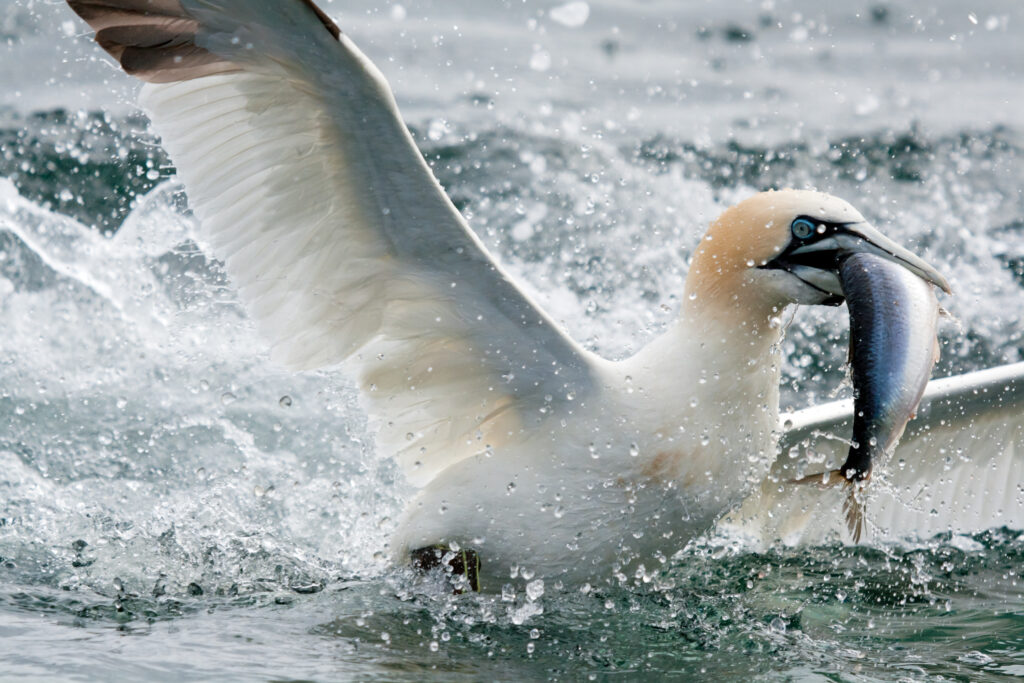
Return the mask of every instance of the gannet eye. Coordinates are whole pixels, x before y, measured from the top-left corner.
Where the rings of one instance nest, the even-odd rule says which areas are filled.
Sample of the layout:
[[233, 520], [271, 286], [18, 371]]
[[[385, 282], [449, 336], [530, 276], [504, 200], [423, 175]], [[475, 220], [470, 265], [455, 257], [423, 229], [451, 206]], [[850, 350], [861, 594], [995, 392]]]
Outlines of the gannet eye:
[[816, 228], [815, 224], [810, 220], [803, 218], [796, 218], [791, 225], [792, 234], [799, 239], [805, 239], [810, 236], [815, 232]]

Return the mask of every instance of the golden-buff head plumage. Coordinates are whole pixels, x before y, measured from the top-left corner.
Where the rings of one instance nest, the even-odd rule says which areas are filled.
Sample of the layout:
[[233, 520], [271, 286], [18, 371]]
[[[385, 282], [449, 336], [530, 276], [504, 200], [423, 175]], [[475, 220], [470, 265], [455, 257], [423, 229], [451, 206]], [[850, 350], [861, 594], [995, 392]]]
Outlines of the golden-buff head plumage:
[[858, 223], [865, 221], [860, 213], [845, 201], [822, 192], [786, 189], [759, 193], [728, 209], [712, 223], [694, 253], [686, 286], [688, 298], [702, 306], [715, 306], [719, 308], [748, 308], [753, 305], [777, 308], [800, 302], [784, 272], [761, 269], [784, 251], [792, 240], [791, 226], [795, 219], [804, 216], [827, 222]]

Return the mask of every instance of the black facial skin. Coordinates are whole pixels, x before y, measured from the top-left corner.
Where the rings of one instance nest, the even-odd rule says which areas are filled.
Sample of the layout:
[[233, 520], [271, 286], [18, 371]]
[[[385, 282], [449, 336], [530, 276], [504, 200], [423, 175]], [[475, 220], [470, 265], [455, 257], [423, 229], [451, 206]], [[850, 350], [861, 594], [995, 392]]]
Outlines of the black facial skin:
[[[791, 225], [792, 238], [786, 249], [770, 262], [760, 267], [764, 269], [774, 269], [792, 272], [793, 266], [805, 266], [837, 274], [844, 255], [837, 250], [825, 250], [794, 254], [797, 249], [830, 237], [845, 230], [852, 222], [828, 222], [804, 215], [796, 218]], [[805, 284], [827, 294], [827, 298], [820, 305], [837, 306], [844, 302], [844, 297], [827, 292], [804, 280]], [[805, 237], [798, 236], [797, 224], [803, 221], [813, 225], [813, 231]]]

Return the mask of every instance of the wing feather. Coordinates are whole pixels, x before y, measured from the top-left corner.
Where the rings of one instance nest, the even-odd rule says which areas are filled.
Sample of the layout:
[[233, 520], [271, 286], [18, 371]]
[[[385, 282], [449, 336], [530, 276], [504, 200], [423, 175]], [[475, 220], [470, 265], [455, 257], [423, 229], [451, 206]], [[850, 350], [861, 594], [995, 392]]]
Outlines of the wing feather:
[[421, 485], [454, 462], [502, 444], [510, 433], [535, 426], [546, 404], [585, 400], [594, 383], [592, 361], [501, 270], [470, 230], [430, 172], [401, 119], [386, 80], [345, 35], [309, 0], [69, 0], [70, 5], [100, 32], [96, 38], [129, 71], [148, 81], [139, 97], [177, 168], [215, 254], [220, 257], [279, 361], [301, 370], [344, 362], [357, 375], [372, 417], [380, 428], [377, 450], [397, 456], [412, 482]]

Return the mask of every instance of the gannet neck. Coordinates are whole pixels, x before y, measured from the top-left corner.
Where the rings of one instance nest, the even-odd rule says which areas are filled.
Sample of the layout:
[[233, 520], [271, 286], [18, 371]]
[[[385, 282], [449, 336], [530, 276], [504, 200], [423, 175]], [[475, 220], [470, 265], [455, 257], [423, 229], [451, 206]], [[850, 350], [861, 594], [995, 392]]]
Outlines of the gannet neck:
[[745, 259], [720, 251], [712, 253], [706, 239], [693, 262], [680, 314], [666, 332], [624, 364], [635, 386], [644, 392], [637, 420], [646, 424], [651, 436], [643, 450], [651, 460], [639, 464], [642, 470], [663, 481], [670, 480], [701, 497], [702, 482], [714, 482], [703, 494], [720, 506], [708, 505], [704, 512], [708, 517], [739, 500], [766, 472], [776, 451], [781, 357], [779, 346], [783, 332], [780, 317], [787, 304], [771, 291], [755, 286]]
[[[677, 320], [662, 335], [630, 359], [631, 369], [640, 375], [649, 377], [660, 386], [659, 395], [667, 400], [688, 402], [713, 386], [727, 384], [736, 388], [734, 393], [764, 396], [778, 393], [779, 371], [778, 347], [782, 334], [780, 320], [781, 308], [774, 305], [755, 306], [752, 298], [734, 301], [724, 308], [704, 305], [696, 299], [685, 302]], [[732, 396], [739, 400], [744, 396]]]
[[635, 356], [632, 369], [642, 374], [649, 373], [651, 382], [661, 385], [657, 394], [671, 400], [683, 400], [708, 390], [704, 385], [711, 377], [726, 378], [730, 391], [719, 390], [721, 400], [736, 400], [745, 405], [746, 396], [777, 398], [769, 403], [777, 405], [779, 371], [775, 351], [781, 336], [780, 316], [790, 301], [784, 289], [764, 286], [763, 272], [758, 269], [781, 251], [789, 240], [789, 216], [798, 212], [800, 203], [819, 198], [816, 193], [786, 191], [763, 193], [727, 210], [713, 222], [695, 250], [687, 278], [682, 305], [676, 322], [658, 339]]
[[720, 515], [737, 505], [765, 477], [776, 454], [781, 356], [778, 350], [781, 333], [780, 326], [771, 324], [768, 312], [737, 324], [738, 313], [717, 316], [697, 305], [686, 306], [677, 321], [660, 337], [622, 365], [629, 377], [632, 423], [637, 425], [638, 454], [631, 475], [639, 488], [686, 491], [686, 515], [694, 529], [709, 527]]

